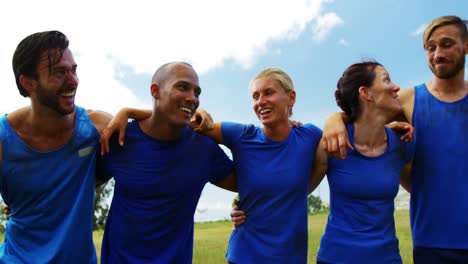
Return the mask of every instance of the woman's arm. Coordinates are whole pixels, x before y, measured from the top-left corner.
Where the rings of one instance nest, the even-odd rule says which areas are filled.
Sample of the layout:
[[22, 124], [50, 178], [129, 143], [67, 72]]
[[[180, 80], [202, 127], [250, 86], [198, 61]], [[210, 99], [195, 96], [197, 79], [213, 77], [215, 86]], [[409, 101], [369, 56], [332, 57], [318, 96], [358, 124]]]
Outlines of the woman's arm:
[[326, 139], [322, 138], [319, 143], [316, 150], [315, 157], [313, 163], [312, 171], [309, 180], [309, 184], [308, 191], [309, 189], [309, 194], [312, 193], [321, 182], [325, 175], [328, 169], [328, 155], [326, 151], [325, 150], [325, 140]]

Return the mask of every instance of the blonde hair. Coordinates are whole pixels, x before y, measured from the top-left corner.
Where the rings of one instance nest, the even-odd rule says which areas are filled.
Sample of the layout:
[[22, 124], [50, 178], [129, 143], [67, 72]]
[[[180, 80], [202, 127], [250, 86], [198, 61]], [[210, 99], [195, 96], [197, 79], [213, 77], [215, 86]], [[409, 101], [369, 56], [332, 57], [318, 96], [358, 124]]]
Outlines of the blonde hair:
[[426, 49], [426, 45], [430, 37], [435, 30], [440, 27], [448, 25], [454, 25], [461, 30], [461, 37], [463, 41], [464, 41], [468, 40], [468, 35], [467, 26], [468, 22], [467, 20], [463, 20], [457, 16], [442, 16], [433, 20], [427, 27], [424, 32], [423, 37], [423, 45]]
[[[295, 90], [294, 87], [293, 82], [291, 78], [286, 72], [279, 68], [267, 68], [256, 74], [252, 80], [251, 79], [250, 86], [248, 87], [252, 87], [253, 82], [261, 78], [271, 77], [279, 82], [285, 93], [289, 93]], [[289, 112], [289, 116], [292, 116], [292, 106]]]

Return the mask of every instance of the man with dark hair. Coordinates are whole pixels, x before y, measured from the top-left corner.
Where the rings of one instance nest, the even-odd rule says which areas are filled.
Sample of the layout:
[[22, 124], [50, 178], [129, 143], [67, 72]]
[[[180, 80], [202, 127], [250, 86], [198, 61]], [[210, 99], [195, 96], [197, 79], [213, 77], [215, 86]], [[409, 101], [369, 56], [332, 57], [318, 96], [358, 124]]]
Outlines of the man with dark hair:
[[67, 36], [58, 31], [46, 31], [30, 35], [19, 43], [13, 57], [13, 69], [20, 94], [31, 99], [31, 104], [0, 118], [0, 194], [12, 212], [6, 227], [4, 243], [0, 246], [0, 263], [97, 263], [95, 249], [92, 238], [93, 205], [96, 168], [95, 161], [96, 151], [100, 133], [112, 117], [104, 112], [88, 111], [75, 105], [74, 100], [78, 85], [77, 65], [69, 48]]
[[[423, 44], [429, 66], [434, 75], [432, 80], [408, 89], [400, 90], [399, 97], [401, 102], [404, 118], [415, 126], [415, 155], [410, 178], [402, 179], [401, 183], [407, 190], [411, 190], [410, 213], [414, 248], [413, 252], [414, 264], [437, 263], [468, 263], [468, 202], [467, 204], [468, 192], [468, 136], [468, 82], [464, 80], [465, 70], [465, 57], [468, 52], [468, 43], [467, 22], [456, 16], [443, 16], [433, 20], [423, 34]], [[340, 113], [330, 117], [324, 130], [328, 151], [344, 153], [348, 142]]]

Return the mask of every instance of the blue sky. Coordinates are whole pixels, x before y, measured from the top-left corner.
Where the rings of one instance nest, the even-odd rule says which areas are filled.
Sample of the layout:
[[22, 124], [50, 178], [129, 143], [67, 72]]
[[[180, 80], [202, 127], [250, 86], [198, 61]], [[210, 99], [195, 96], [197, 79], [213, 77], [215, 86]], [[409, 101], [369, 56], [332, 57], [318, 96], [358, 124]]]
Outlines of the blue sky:
[[[211, 112], [214, 119], [259, 124], [253, 112], [247, 85], [255, 73], [267, 67], [279, 67], [287, 71], [293, 79], [298, 96], [294, 111], [294, 119], [315, 124], [321, 128], [327, 114], [337, 111], [333, 95], [337, 80], [347, 66], [367, 58], [375, 59], [386, 67], [395, 83], [404, 88], [429, 80], [431, 76], [423, 51], [421, 29], [434, 18], [443, 15], [457, 15], [468, 20], [468, 1], [464, 0], [359, 0], [322, 0], [312, 1], [252, 0], [226, 1], [222, 0], [124, 1], [96, 1], [92, 4], [49, 0], [45, 1], [23, 1], [16, 3], [3, 3], [0, 18], [3, 36], [0, 45], [0, 80], [3, 91], [0, 101], [0, 112], [9, 112], [30, 102], [21, 97], [16, 89], [11, 68], [11, 57], [18, 42], [29, 33], [57, 28], [68, 35], [77, 62], [80, 81], [76, 102], [87, 108], [104, 110], [114, 114], [122, 106], [150, 107], [149, 84], [153, 71], [164, 62], [184, 59], [192, 64], [199, 73], [202, 89], [201, 106]], [[202, 196], [196, 219], [202, 219], [210, 210], [226, 216], [233, 194], [208, 185]], [[328, 200], [328, 188], [324, 182], [320, 188], [321, 199]]]

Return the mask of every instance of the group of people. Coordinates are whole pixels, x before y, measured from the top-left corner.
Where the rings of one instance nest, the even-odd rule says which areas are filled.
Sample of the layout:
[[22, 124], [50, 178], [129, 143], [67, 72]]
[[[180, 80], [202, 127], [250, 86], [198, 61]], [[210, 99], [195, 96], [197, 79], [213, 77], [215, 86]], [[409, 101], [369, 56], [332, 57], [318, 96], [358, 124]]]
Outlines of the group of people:
[[[101, 263], [191, 263], [193, 247], [193, 216], [203, 187], [208, 181], [227, 190], [239, 192], [239, 206], [232, 214], [236, 226], [231, 235], [226, 255], [227, 263], [306, 263], [308, 238], [307, 219], [307, 197], [327, 175], [330, 188], [330, 214], [317, 256], [317, 263], [401, 263], [393, 217], [393, 202], [400, 184], [411, 193], [410, 214], [414, 248], [413, 253], [414, 263], [468, 263], [468, 204], [464, 202], [468, 181], [467, 174], [468, 140], [463, 136], [468, 128], [468, 83], [464, 79], [465, 57], [468, 52], [467, 23], [454, 15], [434, 19], [423, 35], [423, 46], [434, 79], [417, 87], [400, 90], [382, 65], [374, 61], [356, 63], [347, 68], [338, 82], [335, 94], [336, 102], [344, 112], [328, 116], [323, 132], [312, 124], [293, 125], [290, 119], [296, 98], [293, 82], [287, 73], [277, 68], [267, 68], [254, 77], [249, 86], [254, 111], [263, 126], [225, 122], [213, 123], [208, 112], [198, 109], [201, 90], [197, 73], [189, 63], [172, 61], [158, 68], [151, 81], [150, 92], [154, 102], [151, 110], [122, 109], [111, 122], [112, 115], [99, 111], [85, 110], [73, 103], [78, 84], [77, 67], [65, 35], [58, 31], [36, 32], [20, 42], [13, 56], [13, 69], [20, 94], [31, 99], [31, 105], [0, 117], [0, 193], [11, 211], [0, 253], [0, 263], [97, 263], [92, 236], [94, 186], [114, 177], [115, 187], [103, 239]], [[414, 143], [407, 142], [407, 138], [389, 128], [394, 120], [404, 120], [415, 127]], [[233, 161], [229, 159], [218, 144], [226, 145], [232, 151]]]

